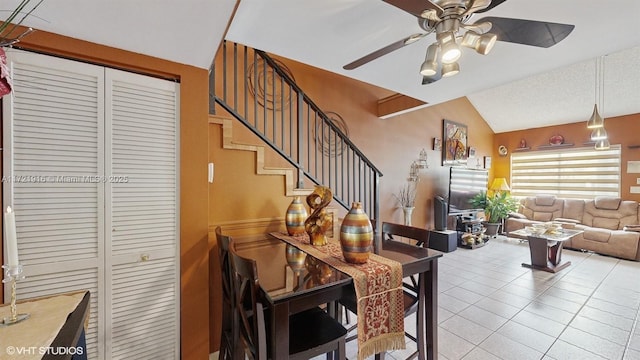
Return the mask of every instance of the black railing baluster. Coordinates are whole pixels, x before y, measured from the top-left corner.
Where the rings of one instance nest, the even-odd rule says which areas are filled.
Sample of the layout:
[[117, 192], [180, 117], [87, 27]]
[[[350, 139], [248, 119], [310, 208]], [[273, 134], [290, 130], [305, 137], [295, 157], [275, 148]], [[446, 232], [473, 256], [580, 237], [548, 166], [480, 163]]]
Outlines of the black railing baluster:
[[238, 69], [237, 58], [238, 60], [237, 44], [234, 44], [233, 51], [233, 84], [233, 106], [236, 111], [238, 110], [238, 87], [237, 83], [238, 79]]
[[[249, 102], [246, 99], [248, 92], [248, 81], [243, 81], [243, 95], [245, 99], [244, 104], [243, 117], [247, 117], [249, 113], [248, 110], [248, 106]], [[243, 57], [243, 72], [242, 74], [244, 79], [247, 75], [248, 63], [248, 48], [244, 46]]]
[[[227, 65], [227, 46], [225, 41], [223, 44], [222, 60], [223, 58], [223, 67], [224, 71], [222, 72], [223, 76], [223, 87], [222, 92], [223, 96], [222, 98], [225, 103], [227, 102], [227, 88], [228, 90], [227, 81], [227, 77], [226, 73]], [[215, 85], [214, 87], [214, 92], [215, 90]]]
[[[215, 113], [217, 104], [245, 125], [262, 140], [298, 169], [297, 187], [304, 186], [303, 176], [309, 178], [313, 183], [326, 185], [332, 188], [336, 201], [348, 210], [354, 201], [362, 202], [365, 209], [374, 220], [379, 222], [379, 184], [380, 172], [317, 105], [311, 101], [295, 83], [289, 74], [264, 52], [233, 43], [233, 49], [228, 49], [226, 40], [222, 47], [221, 69], [213, 68], [209, 77], [210, 95], [210, 113]], [[216, 79], [222, 79], [222, 98], [216, 94]], [[249, 65], [249, 53], [254, 63]], [[253, 95], [253, 102], [249, 99]], [[238, 52], [239, 45], [242, 51]]]

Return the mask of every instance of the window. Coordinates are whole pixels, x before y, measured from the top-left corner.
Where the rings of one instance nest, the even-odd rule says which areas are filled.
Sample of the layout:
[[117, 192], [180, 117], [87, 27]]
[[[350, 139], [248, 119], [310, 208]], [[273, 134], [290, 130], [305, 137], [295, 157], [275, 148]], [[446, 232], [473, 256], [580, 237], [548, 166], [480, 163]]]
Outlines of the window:
[[536, 151], [516, 153], [511, 156], [511, 193], [515, 196], [533, 196], [541, 194], [550, 194], [568, 198], [592, 198], [596, 196], [620, 196], [620, 157], [621, 151], [620, 145], [612, 145], [609, 150], [596, 150], [592, 148], [579, 148], [571, 149], [563, 148], [558, 150]]

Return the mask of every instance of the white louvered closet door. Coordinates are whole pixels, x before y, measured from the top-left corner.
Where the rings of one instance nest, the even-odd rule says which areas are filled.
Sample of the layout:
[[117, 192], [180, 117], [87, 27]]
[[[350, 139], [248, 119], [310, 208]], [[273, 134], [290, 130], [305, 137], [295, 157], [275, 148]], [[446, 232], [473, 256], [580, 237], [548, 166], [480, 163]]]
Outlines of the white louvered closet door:
[[91, 317], [87, 338], [89, 359], [178, 359], [179, 350], [178, 173], [178, 107], [179, 85], [173, 82], [42, 55], [11, 50], [8, 54], [14, 81], [14, 93], [3, 98], [4, 148], [4, 176], [16, 181], [4, 183], [4, 204], [15, 207], [20, 262], [25, 268], [26, 279], [18, 283], [18, 298], [22, 299], [80, 289], [91, 290]]
[[111, 296], [107, 305], [107, 327], [112, 329], [111, 338], [107, 343], [107, 357], [111, 359], [179, 359], [179, 268], [177, 259], [178, 217], [177, 129], [179, 84], [168, 81], [107, 69], [106, 78], [107, 127], [106, 160], [108, 181], [106, 189], [107, 209], [111, 215], [106, 227], [110, 229], [107, 245], [107, 286]]
[[[95, 359], [98, 355], [98, 340], [102, 335], [98, 325], [104, 312], [98, 310], [98, 302], [104, 288], [104, 183], [82, 181], [83, 176], [103, 176], [104, 130], [104, 70], [100, 67], [12, 50], [7, 52], [14, 85], [13, 93], [3, 98], [4, 152], [4, 206], [10, 205], [15, 209], [19, 259], [24, 268], [25, 279], [17, 283], [18, 300], [76, 290], [87, 289], [91, 291], [90, 322], [87, 337], [89, 357]], [[9, 290], [5, 287], [5, 301], [9, 300]]]

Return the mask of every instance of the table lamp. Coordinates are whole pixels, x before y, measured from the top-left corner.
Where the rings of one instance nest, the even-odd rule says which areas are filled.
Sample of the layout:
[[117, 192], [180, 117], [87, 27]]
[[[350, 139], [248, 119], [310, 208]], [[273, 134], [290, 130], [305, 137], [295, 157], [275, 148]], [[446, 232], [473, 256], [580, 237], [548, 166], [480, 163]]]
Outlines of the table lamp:
[[490, 187], [490, 190], [497, 192], [510, 191], [510, 187], [509, 187], [505, 178], [495, 178], [492, 183]]

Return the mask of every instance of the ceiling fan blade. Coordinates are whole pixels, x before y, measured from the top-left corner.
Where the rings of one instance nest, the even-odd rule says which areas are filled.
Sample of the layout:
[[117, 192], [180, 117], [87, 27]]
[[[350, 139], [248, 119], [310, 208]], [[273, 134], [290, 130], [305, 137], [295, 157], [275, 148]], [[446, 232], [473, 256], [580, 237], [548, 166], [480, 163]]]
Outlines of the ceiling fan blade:
[[497, 34], [497, 40], [502, 41], [539, 47], [548, 48], [560, 42], [572, 32], [575, 27], [574, 25], [546, 22], [531, 20], [496, 17], [486, 17], [478, 20], [478, 22], [488, 21], [492, 23], [491, 33]]
[[385, 2], [396, 7], [413, 15], [419, 18], [422, 18], [422, 13], [426, 10], [434, 10], [438, 16], [442, 14], [443, 10], [441, 7], [428, 0], [382, 0]]
[[401, 48], [407, 45], [416, 42], [428, 34], [426, 33], [422, 34], [415, 34], [386, 46], [362, 57], [348, 64], [343, 66], [343, 69], [348, 70], [352, 70], [376, 59], [391, 52]]
[[506, 1], [507, 0], [491, 0], [491, 4], [487, 7], [483, 9], [474, 12], [476, 13], [480, 13], [490, 11], [490, 10]]
[[480, 12], [482, 10], [487, 8], [493, 2], [490, 0], [475, 0], [471, 6], [465, 11], [463, 15], [471, 14], [476, 12]]

